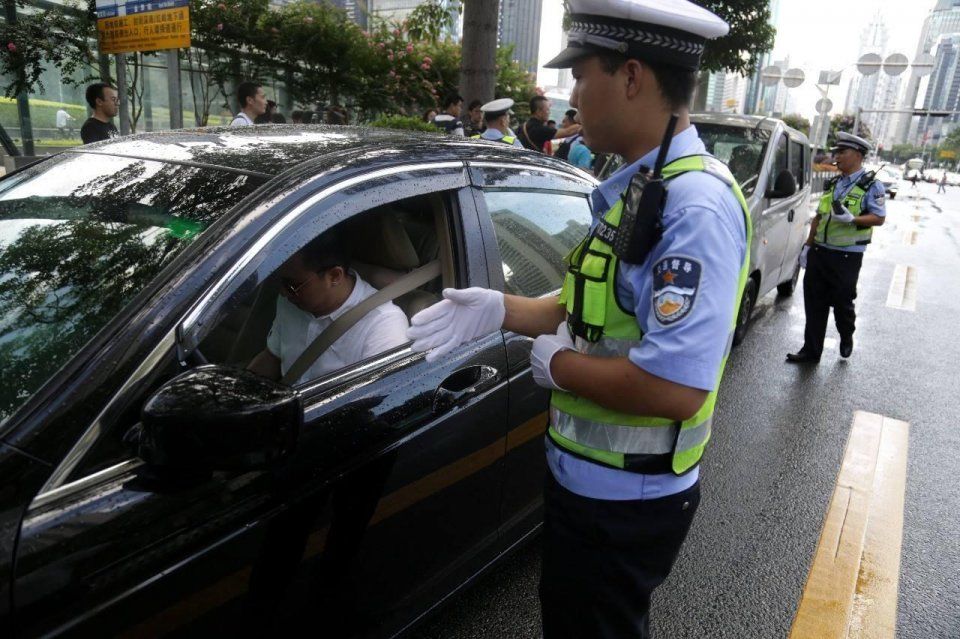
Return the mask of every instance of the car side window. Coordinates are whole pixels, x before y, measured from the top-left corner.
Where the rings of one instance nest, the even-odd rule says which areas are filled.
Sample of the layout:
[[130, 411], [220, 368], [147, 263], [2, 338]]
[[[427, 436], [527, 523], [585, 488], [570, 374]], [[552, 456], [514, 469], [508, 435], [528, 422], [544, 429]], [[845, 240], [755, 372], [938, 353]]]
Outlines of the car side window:
[[507, 293], [533, 297], [549, 293], [561, 288], [565, 271], [564, 258], [585, 238], [592, 220], [588, 197], [582, 194], [561, 194], [554, 192], [490, 189], [482, 193], [494, 227], [499, 248]]
[[[357, 214], [309, 241], [319, 250], [304, 264], [301, 249], [255, 288], [237, 296], [230, 311], [205, 334], [191, 363], [205, 362], [255, 369], [265, 350], [278, 359], [275, 379], [285, 373], [303, 350], [350, 307], [425, 265], [434, 277], [415, 286], [404, 286], [400, 295], [383, 301], [354, 323], [292, 384], [305, 383], [339, 373], [401, 347], [408, 342], [405, 333], [410, 316], [439, 300], [443, 281], [455, 282], [450, 246], [452, 234], [442, 226], [449, 217], [449, 199], [445, 193], [432, 193], [385, 204]], [[184, 370], [170, 355], [169, 361], [121, 415], [113, 428], [103, 434], [67, 479], [72, 481], [131, 458], [131, 448], [123, 444], [123, 437], [138, 421], [140, 407], [159, 386]], [[345, 275], [334, 288], [319, 272], [329, 265], [323, 260], [332, 253], [331, 245], [343, 250], [349, 260]], [[353, 291], [345, 298], [332, 291], [349, 286]], [[323, 302], [339, 302], [335, 310]]]
[[[358, 214], [311, 239], [306, 246], [294, 253], [206, 336], [199, 348], [208, 361], [248, 368], [266, 376], [294, 384], [311, 383], [405, 345], [410, 316], [440, 300], [441, 268], [441, 242], [448, 242], [449, 234], [438, 235], [438, 220], [448, 220], [442, 194], [431, 194], [385, 204]], [[297, 379], [286, 379], [295, 361], [336, 322], [347, 331], [332, 341], [313, 363]], [[388, 286], [400, 287], [398, 294], [382, 299], [361, 316], [344, 323], [339, 318]], [[417, 273], [435, 269], [426, 282], [413, 282]]]
[[788, 162], [788, 143], [786, 135], [781, 135], [778, 139], [775, 154], [773, 170], [771, 175], [772, 179], [776, 179], [776, 177], [781, 171], [790, 169]]
[[790, 141], [790, 155], [789, 160], [790, 170], [796, 180], [798, 189], [802, 189], [806, 181], [805, 168], [805, 150], [803, 145], [797, 142]]

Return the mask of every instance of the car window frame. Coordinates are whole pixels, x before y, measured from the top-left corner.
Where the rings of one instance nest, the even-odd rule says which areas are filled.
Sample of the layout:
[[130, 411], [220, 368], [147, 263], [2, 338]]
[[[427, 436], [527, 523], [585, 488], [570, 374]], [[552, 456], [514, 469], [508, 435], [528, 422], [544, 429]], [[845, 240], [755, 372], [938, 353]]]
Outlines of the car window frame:
[[[138, 468], [144, 463], [135, 456], [85, 476], [66, 481], [109, 428], [105, 429], [100, 421], [120, 402], [129, 401], [128, 390], [157, 372], [158, 368], [168, 363], [171, 352], [187, 371], [188, 353], [181, 342], [186, 322], [204, 317], [204, 311], [216, 312], [228, 305], [253, 272], [266, 268], [268, 276], [282, 261], [275, 255], [257, 260], [257, 255], [282, 242], [286, 231], [292, 228], [292, 233], [312, 237], [357, 214], [371, 209], [368, 198], [357, 204], [361, 207], [352, 213], [332, 216], [320, 221], [315, 217], [299, 227], [293, 225], [309, 217], [310, 211], [330, 198], [340, 196], [365, 183], [410, 173], [452, 171], [448, 186], [428, 191], [421, 190], [415, 194], [458, 192], [469, 186], [469, 177], [465, 162], [458, 160], [439, 160], [434, 162], [414, 162], [371, 170], [327, 185], [295, 202], [264, 229], [260, 236], [243, 250], [241, 256], [227, 272], [219, 276], [198, 295], [198, 299], [160, 340], [125, 383], [111, 397], [95, 419], [61, 460], [27, 508], [33, 510], [62, 499], [66, 499], [93, 484], [108, 480]], [[408, 344], [358, 363], [358, 367], [382, 367], [411, 354]], [[376, 188], [395, 187], [399, 181], [420, 183], [426, 176], [415, 176], [390, 180]], [[329, 374], [331, 378], [345, 384], [349, 378], [341, 374], [350, 372], [351, 368]], [[408, 194], [389, 199], [377, 201], [377, 205], [407, 199]], [[329, 388], [329, 384], [314, 384], [309, 395]], [[200, 335], [194, 348], [218, 322], [214, 321]], [[465, 264], [464, 269], [478, 268], [476, 264]], [[288, 252], [298, 251], [299, 245]]]

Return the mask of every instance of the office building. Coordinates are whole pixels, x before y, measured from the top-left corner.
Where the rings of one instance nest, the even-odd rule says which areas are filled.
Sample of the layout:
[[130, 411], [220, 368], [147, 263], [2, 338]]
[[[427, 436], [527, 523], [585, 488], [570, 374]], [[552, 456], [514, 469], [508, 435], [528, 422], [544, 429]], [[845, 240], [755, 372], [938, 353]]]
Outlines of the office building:
[[513, 57], [523, 68], [532, 73], [537, 73], [542, 11], [542, 0], [501, 0], [499, 24], [499, 42], [500, 46], [511, 44], [514, 46]]

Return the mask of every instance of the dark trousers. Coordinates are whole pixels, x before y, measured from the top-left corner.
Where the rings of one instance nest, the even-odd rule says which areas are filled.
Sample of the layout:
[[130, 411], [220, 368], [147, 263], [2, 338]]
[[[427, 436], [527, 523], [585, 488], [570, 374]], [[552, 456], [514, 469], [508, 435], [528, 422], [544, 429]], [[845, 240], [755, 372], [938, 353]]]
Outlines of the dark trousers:
[[700, 499], [699, 482], [684, 492], [655, 500], [611, 501], [586, 498], [565, 490], [548, 471], [545, 495], [545, 516], [540, 596], [544, 639], [625, 639], [649, 637], [649, 613], [651, 593], [668, 575], [690, 527]]
[[806, 322], [803, 351], [819, 357], [822, 352], [830, 308], [833, 307], [836, 326], [842, 339], [852, 338], [855, 328], [856, 316], [854, 302], [857, 295], [857, 284], [864, 253], [853, 253], [828, 249], [814, 245], [809, 252], [803, 284]]

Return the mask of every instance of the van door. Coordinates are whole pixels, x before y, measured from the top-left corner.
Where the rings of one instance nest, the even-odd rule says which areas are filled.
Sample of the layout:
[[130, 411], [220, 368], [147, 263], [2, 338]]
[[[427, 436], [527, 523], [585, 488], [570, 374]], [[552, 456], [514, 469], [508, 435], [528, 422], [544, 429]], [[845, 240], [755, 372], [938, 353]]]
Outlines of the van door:
[[[762, 200], [763, 208], [758, 227], [754, 230], [759, 233], [757, 264], [761, 270], [761, 279], [758, 297], [770, 291], [781, 280], [781, 268], [791, 235], [791, 219], [796, 219], [796, 196], [785, 198], [770, 198], [765, 196]], [[781, 171], [789, 169], [788, 156], [788, 139], [786, 133], [779, 133], [775, 143], [772, 164], [766, 173], [767, 182], [764, 187], [767, 194], [773, 187], [777, 176]]]

